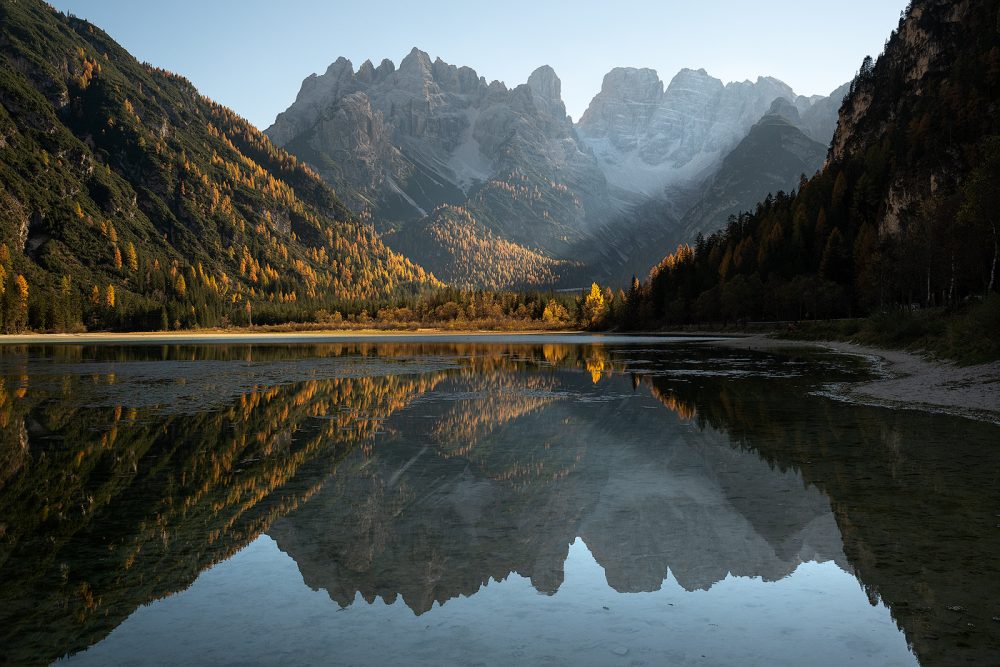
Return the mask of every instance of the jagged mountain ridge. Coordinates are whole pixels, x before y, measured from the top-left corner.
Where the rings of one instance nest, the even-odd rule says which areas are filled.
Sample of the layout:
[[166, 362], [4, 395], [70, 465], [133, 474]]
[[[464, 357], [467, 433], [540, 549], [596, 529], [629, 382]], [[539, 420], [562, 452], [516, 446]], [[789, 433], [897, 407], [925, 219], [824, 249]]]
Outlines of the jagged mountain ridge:
[[682, 69], [665, 87], [655, 71], [650, 69], [616, 68], [606, 75], [600, 93], [595, 97], [577, 125], [582, 140], [593, 149], [609, 182], [626, 195], [660, 196], [664, 191], [700, 181], [710, 174], [726, 155], [769, 110], [774, 101], [783, 98], [803, 116], [808, 114], [808, 121], [802, 123], [808, 134], [826, 144], [833, 132], [840, 103], [835, 90], [831, 98], [798, 96], [787, 84], [770, 77], [759, 77], [756, 82], [745, 81], [725, 84], [702, 70]]
[[948, 318], [971, 318], [956, 340], [981, 339], [981, 355], [995, 349], [987, 319], [972, 319], [981, 300], [986, 313], [997, 287], [997, 268], [1000, 264], [1000, 229], [997, 222], [997, 183], [1000, 178], [1000, 97], [1000, 1], [915, 0], [904, 12], [877, 59], [866, 56], [842, 106], [838, 125], [824, 168], [793, 192], [763, 200], [759, 206], [695, 244], [666, 256], [637, 294], [634, 326], [643, 327], [745, 319], [755, 321], [850, 317], [918, 306], [948, 309]]
[[[539, 67], [524, 84], [509, 89], [499, 81], [488, 83], [469, 68], [450, 65], [415, 48], [396, 67], [387, 59], [376, 69], [368, 60], [355, 72], [350, 61], [340, 57], [323, 75], [307, 77], [295, 103], [265, 131], [268, 136], [314, 165], [332, 185], [357, 192], [352, 202], [365, 218], [374, 219], [382, 229], [425, 216], [441, 204], [464, 204], [484, 188], [497, 190], [474, 205], [481, 222], [502, 231], [513, 240], [552, 250], [560, 245], [561, 237], [581, 233], [604, 204], [604, 182], [598, 166], [579, 144], [560, 96], [560, 81], [550, 67]], [[356, 171], [334, 159], [340, 152], [354, 152]], [[525, 208], [531, 208], [516, 225], [509, 220]], [[561, 196], [571, 190], [575, 198]]]
[[507, 275], [503, 280], [483, 283], [480, 276], [453, 273], [459, 263], [448, 258], [449, 248], [406, 226], [432, 227], [431, 215], [443, 205], [461, 207], [468, 215], [468, 234], [484, 242], [491, 235], [549, 259], [548, 266], [604, 252], [593, 247], [617, 238], [624, 242], [610, 252], [628, 256], [632, 208], [652, 197], [663, 199], [672, 215], [649, 224], [669, 226], [699, 197], [701, 184], [780, 96], [791, 100], [803, 115], [804, 132], [832, 135], [835, 119], [825, 98], [797, 96], [788, 86], [772, 78], [726, 85], [702, 71], [682, 70], [665, 90], [655, 71], [618, 68], [607, 75], [601, 92], [577, 124], [567, 117], [556, 72], [546, 65], [534, 71], [526, 83], [510, 89], [498, 80], [489, 83], [472, 69], [450, 65], [415, 48], [396, 66], [386, 59], [377, 68], [368, 60], [355, 71], [351, 61], [339, 57], [324, 74], [307, 77], [295, 101], [266, 131], [267, 136], [314, 167], [364, 219], [371, 220], [394, 248], [422, 259], [432, 271], [461, 284], [517, 286], [578, 281], [583, 274], [570, 264], [551, 273], [500, 268], [501, 254], [486, 256], [486, 270]]
[[731, 215], [754, 210], [761, 199], [780, 192], [790, 192], [799, 186], [803, 176], [811, 176], [821, 168], [827, 155], [827, 146], [809, 138], [802, 126], [802, 119], [796, 107], [785, 98], [778, 98], [735, 148], [727, 154], [718, 169], [691, 191], [698, 196], [681, 219], [672, 218], [673, 206], [663, 199], [652, 199], [631, 210], [631, 232], [639, 238], [638, 242], [622, 234], [620, 225], [610, 224], [600, 231], [602, 254], [589, 256], [586, 263], [599, 279], [618, 284], [629, 281], [632, 275], [643, 279], [662, 258], [662, 250], [692, 241], [699, 234], [707, 234], [724, 225]]

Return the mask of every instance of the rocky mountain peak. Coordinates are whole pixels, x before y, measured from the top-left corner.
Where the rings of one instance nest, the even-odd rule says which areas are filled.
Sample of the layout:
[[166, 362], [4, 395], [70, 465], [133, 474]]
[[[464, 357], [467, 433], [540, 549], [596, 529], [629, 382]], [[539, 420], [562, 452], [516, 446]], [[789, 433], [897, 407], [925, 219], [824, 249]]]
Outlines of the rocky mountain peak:
[[[622, 196], [664, 196], [667, 188], [684, 189], [703, 180], [770, 109], [797, 126], [801, 114], [820, 102], [797, 96], [789, 86], [771, 76], [726, 84], [702, 69], [681, 69], [665, 87], [654, 70], [617, 67], [605, 76], [601, 91], [595, 98], [576, 126], [581, 136], [595, 154], [609, 183], [620, 188]], [[821, 111], [811, 115], [809, 125], [815, 135], [825, 142], [833, 130], [827, 114]], [[772, 110], [772, 104], [780, 98], [785, 100]]]
[[432, 79], [433, 66], [429, 56], [426, 52], [422, 51], [414, 46], [409, 53], [400, 63], [398, 72], [401, 77], [413, 77], [425, 79]]
[[622, 95], [630, 99], [651, 102], [658, 100], [662, 95], [664, 91], [663, 83], [660, 79], [656, 70], [645, 68], [615, 68], [606, 74], [603, 81], [601, 93]]
[[626, 136], [634, 133], [634, 127], [647, 124], [653, 112], [659, 104], [663, 95], [663, 83], [654, 69], [623, 68], [613, 69], [604, 76], [601, 90], [593, 99], [589, 107], [580, 118], [579, 125], [590, 135], [596, 137], [612, 137], [614, 141], [620, 141]]
[[529, 77], [527, 81], [528, 86], [534, 94], [549, 102], [561, 102], [561, 82], [553, 69], [547, 64], [536, 69]]
[[356, 75], [357, 80], [364, 83], [372, 83], [376, 78], [376, 71], [371, 61], [366, 59], [359, 69]]
[[774, 77], [766, 76], [758, 76], [756, 83], [758, 86], [766, 84], [781, 86], [788, 86], [782, 81]]
[[[266, 132], [276, 144], [294, 151], [340, 192], [345, 192], [352, 209], [390, 230], [389, 242], [400, 244], [437, 271], [445, 268], [433, 258], [445, 252], [424, 235], [429, 214], [443, 204], [462, 207], [489, 233], [556, 258], [568, 257], [572, 245], [615, 216], [650, 197], [670, 197], [673, 212], [691, 205], [692, 193], [769, 109], [792, 119], [811, 103], [774, 78], [725, 85], [702, 69], [682, 69], [666, 86], [654, 69], [623, 67], [608, 72], [598, 93], [576, 127], [566, 114], [559, 77], [550, 65], [537, 68], [524, 83], [509, 88], [500, 81], [489, 82], [470, 67], [458, 67], [414, 47], [397, 66], [386, 59], [376, 68], [367, 60], [355, 74], [350, 60], [338, 58], [323, 75], [308, 77], [295, 103]], [[511, 277], [511, 284], [529, 284], [536, 270], [526, 269], [532, 276]]]
[[336, 78], [347, 76], [353, 76], [354, 72], [352, 61], [342, 56], [337, 58], [334, 62], [329, 65], [325, 74], [327, 76], [332, 76]]
[[797, 107], [785, 97], [779, 97], [773, 101], [766, 115], [775, 116], [779, 116], [794, 124], [799, 124], [801, 117]]
[[688, 68], [682, 68], [671, 80], [667, 87], [667, 93], [672, 88], [677, 88], [689, 84], [694, 83], [703, 85], [707, 84], [713, 87], [723, 87], [722, 81], [708, 74], [706, 70], [702, 68], [696, 70]]
[[725, 87], [722, 81], [711, 76], [703, 69], [695, 70], [685, 68], [679, 71], [668, 84], [664, 93], [664, 101], [669, 104], [671, 100], [684, 100], [688, 103], [695, 103], [703, 105], [723, 91]]

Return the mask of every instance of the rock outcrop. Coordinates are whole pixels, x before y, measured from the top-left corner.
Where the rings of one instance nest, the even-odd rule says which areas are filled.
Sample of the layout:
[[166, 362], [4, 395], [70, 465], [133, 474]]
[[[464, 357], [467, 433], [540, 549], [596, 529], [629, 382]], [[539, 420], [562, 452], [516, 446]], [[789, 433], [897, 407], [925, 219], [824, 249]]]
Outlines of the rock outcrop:
[[931, 194], [954, 191], [975, 164], [983, 137], [997, 134], [997, 117], [1000, 112], [995, 85], [1000, 64], [1000, 7], [997, 2], [974, 2], [970, 0], [925, 0], [912, 3], [909, 11], [887, 42], [884, 53], [874, 62], [866, 59], [845, 100], [829, 154], [829, 165], [860, 160], [872, 149], [885, 150], [884, 145], [905, 146], [907, 153], [883, 175], [888, 186], [877, 196], [880, 201], [879, 230], [882, 235], [901, 236]]
[[748, 134], [725, 158], [719, 169], [704, 183], [701, 196], [682, 219], [676, 243], [689, 242], [699, 233], [710, 233], [725, 226], [729, 216], [752, 210], [769, 194], [776, 194], [780, 191], [789, 192], [797, 188], [802, 177], [810, 177], [822, 167], [826, 155], [827, 147], [806, 135], [797, 125], [800, 117], [796, 108], [784, 98], [779, 98], [763, 118], [751, 128]]
[[[620, 191], [619, 196], [661, 196], [665, 190], [675, 190], [699, 182], [711, 173], [779, 97], [799, 114], [805, 114], [826, 99], [797, 96], [789, 86], [774, 78], [762, 77], [756, 81], [725, 84], [701, 70], [682, 69], [665, 88], [654, 70], [618, 68], [606, 75], [602, 88], [580, 120], [578, 130], [583, 141], [592, 148], [609, 183]], [[827, 117], [819, 110], [814, 124], [818, 129]]]
[[[330, 183], [359, 192], [353, 204], [380, 223], [396, 223], [422, 217], [442, 203], [462, 203], [477, 187], [518, 170], [533, 175], [533, 186], [568, 187], [595, 202], [604, 189], [602, 174], [576, 136], [560, 96], [561, 84], [555, 72], [547, 65], [533, 72], [526, 83], [509, 90], [501, 81], [489, 83], [470, 68], [450, 65], [414, 48], [396, 70], [388, 60], [376, 68], [366, 61], [355, 74], [351, 62], [341, 57], [321, 76], [312, 75], [304, 81], [295, 103], [265, 132], [277, 144], [288, 148], [313, 164]], [[573, 211], [563, 222], [578, 228], [585, 227], [588, 210]]]
[[[811, 136], [832, 134], [834, 122], [826, 98], [797, 96], [787, 85], [773, 78], [725, 85], [702, 70], [681, 70], [666, 87], [653, 69], [616, 68], [606, 75], [601, 91], [576, 125], [567, 115], [559, 78], [550, 66], [539, 67], [524, 84], [511, 88], [498, 81], [489, 82], [470, 68], [450, 65], [415, 48], [396, 67], [386, 59], [377, 67], [367, 60], [355, 73], [352, 62], [340, 57], [324, 74], [307, 77], [294, 104], [265, 132], [273, 141], [309, 163], [363, 219], [372, 221], [394, 248], [424, 260], [428, 269], [457, 283], [506, 287], [586, 282], [589, 278], [576, 260], [583, 256], [606, 258], [609, 252], [628, 261], [636, 252], [631, 236], [646, 234], [645, 225], [637, 225], [635, 209], [653, 198], [663, 203], [641, 209], [669, 212], [654, 224], [671, 227], [702, 195], [703, 184], [720, 168], [724, 159], [779, 98], [785, 101], [782, 113]], [[461, 247], [425, 230], [440, 229], [440, 207], [460, 207], [461, 215], [449, 217], [449, 239], [473, 239], [481, 269], [455, 276], [456, 268], [470, 265], [467, 258], [452, 257]], [[521, 268], [500, 267], [512, 254], [531, 259], [517, 264]], [[483, 268], [504, 278], [483, 281]], [[753, 191], [758, 200], [768, 191]]]

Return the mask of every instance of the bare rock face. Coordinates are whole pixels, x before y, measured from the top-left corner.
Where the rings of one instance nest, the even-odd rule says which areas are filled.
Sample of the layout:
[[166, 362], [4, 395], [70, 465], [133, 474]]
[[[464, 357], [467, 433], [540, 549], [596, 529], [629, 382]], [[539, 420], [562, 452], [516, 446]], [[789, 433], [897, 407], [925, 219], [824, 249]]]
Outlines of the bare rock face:
[[281, 146], [286, 144], [295, 136], [315, 122], [321, 114], [338, 100], [357, 90], [350, 61], [341, 57], [329, 66], [325, 74], [321, 76], [313, 74], [304, 80], [296, 101], [287, 111], [280, 114], [274, 125], [266, 132], [275, 144]]
[[[653, 69], [617, 68], [606, 74], [601, 91], [576, 125], [567, 115], [561, 96], [561, 82], [551, 66], [538, 67], [523, 84], [510, 88], [498, 80], [489, 83], [470, 68], [454, 66], [414, 48], [397, 66], [385, 59], [377, 68], [368, 60], [355, 72], [351, 62], [340, 57], [321, 75], [306, 78], [294, 104], [266, 131], [271, 140], [310, 164], [363, 219], [371, 220], [391, 239], [411, 239], [406, 249], [423, 257], [442, 257], [442, 263], [426, 267], [443, 275], [454, 265], [443, 247], [412, 248], [412, 242], [428, 235], [400, 233], [408, 226], [424, 229], [441, 206], [460, 206], [469, 222], [468, 237], [491, 235], [554, 260], [577, 260], [579, 249], [604, 237], [608, 224], [624, 227], [611, 236], [627, 235], [633, 207], [650, 198], [667, 199], [679, 218], [696, 199], [698, 189], [778, 99], [783, 99], [797, 123], [824, 98], [801, 98], [779, 80], [769, 78], [725, 85], [702, 70], [681, 70], [666, 87]], [[538, 284], [539, 276], [515, 271], [504, 281], [508, 285]], [[818, 114], [812, 125], [821, 126], [826, 117]], [[544, 274], [557, 283], [567, 276]], [[627, 249], [614, 247], [609, 251], [628, 255]], [[473, 276], [457, 277], [465, 285]]]
[[640, 129], [648, 126], [663, 96], [663, 85], [654, 69], [616, 68], [605, 75], [601, 91], [594, 99], [579, 121], [578, 129], [588, 137], [595, 139], [607, 139], [617, 150], [625, 152], [637, 149], [641, 138]]
[[841, 106], [850, 88], [849, 81], [835, 90], [827, 97], [820, 97], [815, 99], [810, 107], [801, 113], [801, 119], [797, 125], [812, 139], [824, 144], [829, 145], [837, 126]]
[[[561, 83], [553, 69], [549, 66], [545, 65], [535, 70], [529, 77], [527, 83], [528, 88], [539, 101], [551, 105], [562, 105], [561, 94]], [[565, 109], [564, 104], [561, 108]]]
[[[419, 219], [442, 204], [464, 204], [472, 192], [494, 181], [513, 186], [511, 174], [531, 174], [530, 192], [511, 192], [510, 200], [527, 197], [546, 198], [546, 190], [569, 189], [592, 201], [594, 212], [585, 206], [572, 209], [539, 208], [536, 219], [523, 219], [519, 236], [545, 248], [568, 230], [580, 233], [600, 207], [604, 176], [576, 135], [561, 98], [561, 83], [551, 67], [544, 66], [532, 73], [527, 83], [510, 89], [500, 82], [489, 83], [469, 67], [456, 67], [414, 48], [396, 67], [386, 60], [377, 69], [368, 61], [355, 73], [349, 60], [339, 59], [323, 75], [307, 77], [295, 102], [266, 132], [277, 145], [287, 147], [314, 166], [333, 185], [359, 191], [354, 208], [388, 225]], [[473, 212], [486, 224], [505, 213], [507, 206], [495, 196], [492, 205]]]
[[724, 84], [702, 70], [682, 69], [665, 88], [655, 71], [647, 69], [618, 68], [606, 75], [601, 91], [581, 118], [577, 128], [584, 142], [592, 148], [610, 184], [622, 190], [652, 196], [661, 195], [665, 190], [682, 188], [702, 179], [713, 171], [777, 99], [785, 99], [797, 114], [806, 112], [821, 99], [798, 96], [784, 83], [776, 79], [763, 77], [754, 82]]

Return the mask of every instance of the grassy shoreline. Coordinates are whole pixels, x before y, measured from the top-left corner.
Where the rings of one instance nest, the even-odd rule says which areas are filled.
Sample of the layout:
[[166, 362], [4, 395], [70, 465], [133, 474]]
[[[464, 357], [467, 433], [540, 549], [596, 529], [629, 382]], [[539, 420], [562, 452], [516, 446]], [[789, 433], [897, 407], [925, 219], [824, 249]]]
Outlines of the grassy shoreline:
[[900, 309], [878, 313], [865, 318], [774, 323], [744, 323], [718, 327], [689, 326], [630, 332], [617, 331], [590, 331], [554, 324], [548, 326], [538, 321], [456, 320], [424, 327], [417, 323], [379, 322], [356, 323], [292, 323], [246, 327], [209, 328], [166, 331], [35, 333], [0, 335], [0, 344], [60, 342], [110, 342], [135, 340], [248, 339], [275, 336], [373, 337], [434, 336], [545, 335], [723, 336], [727, 337], [764, 336], [787, 340], [821, 343], [840, 342], [888, 350], [905, 351], [965, 365], [985, 363], [1000, 360], [1000, 296], [954, 309]]
[[963, 365], [978, 364], [1000, 360], [1000, 296], [955, 310], [937, 309], [910, 310], [904, 309], [881, 312], [864, 319], [802, 323], [791, 329], [775, 332], [780, 337], [796, 340], [810, 341], [814, 340], [837, 341], [924, 354], [939, 359], [951, 360]]
[[965, 365], [979, 364], [1000, 361], [1000, 295], [987, 300], [955, 308], [899, 309], [886, 310], [863, 318], [828, 320], [805, 320], [794, 322], [754, 322], [733, 324], [707, 329], [697, 325], [662, 330], [666, 333], [766, 337], [791, 341], [813, 342], [819, 344], [835, 342], [852, 344], [891, 351], [901, 351]]
[[619, 343], [628, 338], [643, 340], [684, 337], [691, 338], [705, 338], [704, 334], [674, 334], [665, 332], [633, 333], [626, 334], [612, 331], [588, 331], [576, 329], [452, 329], [430, 328], [404, 329], [338, 328], [278, 329], [254, 328], [207, 329], [172, 331], [49, 333], [0, 335], [0, 345], [89, 344], [107, 344], [156, 343], [193, 344], [273, 342], [337, 342], [364, 339], [438, 339], [452, 341], [457, 338], [487, 339], [524, 337], [547, 342], [556, 338], [561, 342], [571, 342], [575, 339], [588, 339], [587, 343], [602, 340]]

